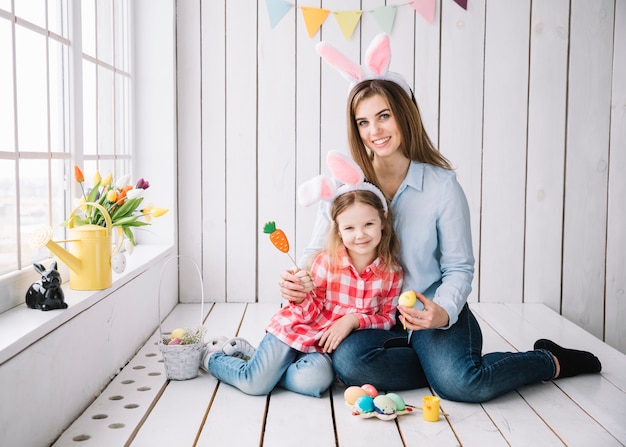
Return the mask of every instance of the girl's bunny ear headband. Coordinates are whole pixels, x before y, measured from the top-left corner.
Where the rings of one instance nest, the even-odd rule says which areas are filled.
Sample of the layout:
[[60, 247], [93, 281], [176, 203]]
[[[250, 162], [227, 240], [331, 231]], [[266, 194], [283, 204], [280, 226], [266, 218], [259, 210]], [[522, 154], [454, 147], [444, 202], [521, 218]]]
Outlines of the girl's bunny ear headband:
[[330, 65], [342, 74], [350, 83], [350, 90], [357, 84], [365, 80], [376, 79], [380, 79], [392, 81], [401, 86], [412, 99], [413, 95], [411, 88], [400, 74], [388, 71], [389, 64], [391, 59], [390, 40], [388, 34], [382, 33], [374, 38], [370, 44], [366, 52], [364, 65], [359, 65], [353, 62], [328, 43], [320, 42], [316, 45], [316, 49], [319, 55]]
[[343, 185], [336, 187], [333, 181], [324, 175], [319, 175], [300, 185], [298, 189], [298, 199], [301, 205], [307, 207], [321, 200], [331, 202], [341, 195], [351, 191], [362, 190], [366, 190], [375, 193], [381, 201], [384, 211], [388, 211], [387, 201], [381, 191], [373, 184], [365, 181], [363, 173], [361, 169], [351, 158], [344, 154], [336, 151], [330, 151], [327, 155], [327, 164], [334, 178]]

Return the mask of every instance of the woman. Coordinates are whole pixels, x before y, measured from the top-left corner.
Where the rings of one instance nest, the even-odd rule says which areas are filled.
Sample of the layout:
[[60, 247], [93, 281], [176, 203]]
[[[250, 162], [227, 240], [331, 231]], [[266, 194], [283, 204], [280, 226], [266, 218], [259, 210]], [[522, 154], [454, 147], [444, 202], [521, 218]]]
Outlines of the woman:
[[[419, 301], [413, 309], [398, 305], [399, 319], [410, 331], [365, 330], [353, 332], [333, 353], [333, 366], [340, 379], [347, 385], [370, 383], [380, 389], [393, 390], [412, 389], [430, 385], [441, 398], [466, 402], [484, 402], [526, 384], [602, 370], [600, 361], [591, 353], [563, 348], [548, 340], [537, 340], [533, 351], [518, 353], [492, 353], [482, 356], [482, 333], [466, 302], [474, 273], [469, 210], [465, 196], [448, 162], [435, 148], [425, 132], [417, 106], [405, 87], [386, 79], [369, 79], [358, 83], [350, 92], [347, 109], [349, 143], [352, 157], [361, 167], [367, 179], [377, 185], [391, 202], [396, 230], [401, 245], [400, 260], [405, 274], [403, 290], [415, 290]], [[301, 286], [293, 272], [285, 271], [281, 275], [281, 295], [292, 300], [301, 296]], [[320, 212], [312, 243], [305, 253], [305, 257], [319, 246], [326, 223]]]

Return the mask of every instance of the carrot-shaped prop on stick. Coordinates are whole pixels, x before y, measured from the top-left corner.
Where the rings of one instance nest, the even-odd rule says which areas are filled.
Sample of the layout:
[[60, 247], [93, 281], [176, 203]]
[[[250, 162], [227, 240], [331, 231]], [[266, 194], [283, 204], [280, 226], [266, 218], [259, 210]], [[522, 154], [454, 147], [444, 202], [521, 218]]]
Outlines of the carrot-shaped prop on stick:
[[298, 265], [289, 253], [289, 243], [287, 238], [285, 234], [282, 229], [277, 229], [274, 221], [270, 221], [265, 224], [263, 229], [264, 233], [268, 234], [271, 242], [276, 248], [282, 252], [287, 254], [292, 262], [295, 266], [298, 271], [299, 269]]

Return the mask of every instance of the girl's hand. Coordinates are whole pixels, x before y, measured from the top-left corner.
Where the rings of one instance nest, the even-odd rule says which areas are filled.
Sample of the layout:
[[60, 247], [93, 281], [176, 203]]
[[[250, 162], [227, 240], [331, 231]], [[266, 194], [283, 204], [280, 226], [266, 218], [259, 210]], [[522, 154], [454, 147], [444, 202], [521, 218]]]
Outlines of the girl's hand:
[[401, 305], [397, 307], [400, 313], [400, 321], [405, 325], [407, 329], [414, 330], [433, 329], [447, 326], [449, 321], [449, 317], [446, 310], [431, 300], [425, 297], [420, 293], [416, 293], [417, 299], [424, 305], [424, 310], [420, 310], [416, 308], [409, 308]]
[[299, 278], [305, 292], [308, 293], [315, 289], [315, 285], [308, 271], [301, 270], [297, 272], [296, 271], [295, 276]]
[[323, 334], [319, 341], [318, 345], [322, 347], [325, 353], [332, 353], [338, 346], [353, 330], [358, 329], [360, 324], [358, 318], [353, 314], [347, 314], [342, 317], [333, 323], [329, 329]]
[[296, 276], [296, 272], [290, 270], [286, 270], [280, 273], [281, 278], [279, 282], [279, 286], [282, 298], [294, 303], [299, 304], [303, 302], [307, 295], [305, 288], [301, 281], [300, 277]]

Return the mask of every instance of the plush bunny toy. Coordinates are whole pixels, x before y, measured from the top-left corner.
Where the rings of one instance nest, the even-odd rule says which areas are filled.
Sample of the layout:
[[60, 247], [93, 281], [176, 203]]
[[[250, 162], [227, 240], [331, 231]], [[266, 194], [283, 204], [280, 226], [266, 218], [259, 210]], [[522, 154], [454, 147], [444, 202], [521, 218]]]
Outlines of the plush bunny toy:
[[388, 70], [391, 58], [390, 39], [387, 34], [383, 33], [376, 36], [370, 44], [366, 52], [364, 65], [359, 65], [352, 61], [332, 46], [325, 42], [321, 42], [316, 45], [316, 50], [321, 57], [331, 66], [337, 70], [340, 74], [350, 82], [350, 90], [357, 84], [362, 81], [372, 79], [381, 79], [394, 82], [402, 87], [412, 99], [413, 95], [411, 88], [401, 75]]
[[25, 300], [28, 307], [34, 309], [40, 309], [43, 311], [58, 309], [66, 309], [68, 306], [64, 299], [64, 294], [61, 285], [61, 277], [57, 269], [57, 264], [54, 260], [48, 270], [41, 264], [35, 263], [33, 265], [36, 271], [42, 275], [42, 279], [32, 284], [29, 288], [26, 294]]
[[336, 182], [324, 175], [319, 175], [300, 185], [298, 189], [298, 199], [301, 205], [305, 207], [310, 206], [319, 201], [332, 202], [337, 197], [350, 191], [359, 190], [367, 190], [372, 192], [378, 196], [382, 203], [385, 213], [388, 209], [387, 201], [382, 193], [375, 185], [364, 180], [364, 176], [360, 167], [348, 156], [337, 151], [329, 151], [327, 155], [327, 165]]

